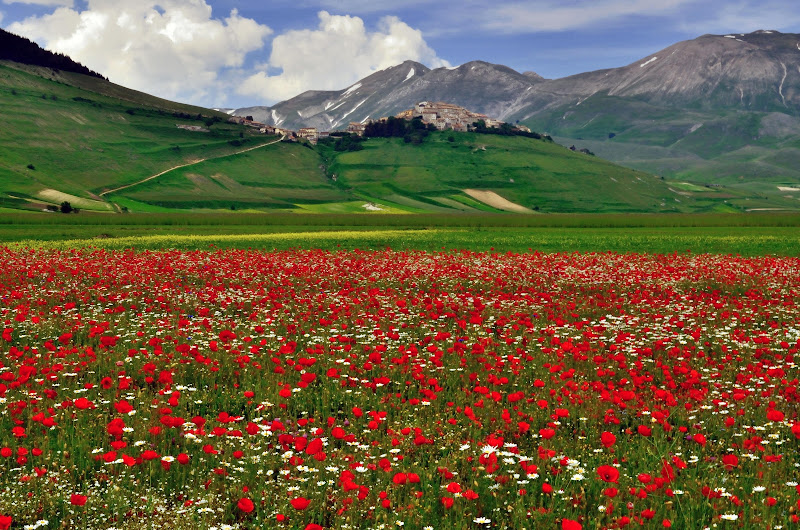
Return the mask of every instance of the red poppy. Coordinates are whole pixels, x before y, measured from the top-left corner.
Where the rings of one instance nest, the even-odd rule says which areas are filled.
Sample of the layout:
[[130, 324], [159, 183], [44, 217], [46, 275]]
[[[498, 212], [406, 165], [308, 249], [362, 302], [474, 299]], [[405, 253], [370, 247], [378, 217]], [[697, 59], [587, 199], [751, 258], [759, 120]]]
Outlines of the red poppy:
[[767, 412], [767, 420], [775, 422], [779, 422], [783, 421], [785, 417], [784, 413], [775, 409], [769, 409]]
[[72, 494], [70, 498], [70, 502], [72, 505], [79, 506], [83, 506], [86, 504], [88, 497], [84, 495], [76, 494]]
[[255, 507], [253, 502], [250, 498], [243, 497], [237, 502], [237, 506], [239, 510], [245, 513], [249, 513], [253, 511]]
[[739, 460], [737, 456], [733, 454], [727, 454], [723, 455], [721, 459], [723, 464], [725, 465], [726, 469], [731, 470], [739, 465]]
[[293, 498], [290, 502], [294, 509], [301, 511], [306, 509], [310, 504], [310, 500], [303, 497], [298, 497], [297, 498]]
[[608, 448], [614, 445], [616, 441], [616, 437], [612, 432], [604, 431], [601, 435], [600, 439], [602, 444], [607, 448]]
[[605, 482], [617, 483], [619, 478], [620, 472], [616, 467], [608, 465], [602, 465], [597, 468], [597, 473], [599, 478]]
[[561, 526], [562, 530], [582, 530], [582, 525], [578, 522], [574, 520], [566, 519], [562, 519], [562, 523]]

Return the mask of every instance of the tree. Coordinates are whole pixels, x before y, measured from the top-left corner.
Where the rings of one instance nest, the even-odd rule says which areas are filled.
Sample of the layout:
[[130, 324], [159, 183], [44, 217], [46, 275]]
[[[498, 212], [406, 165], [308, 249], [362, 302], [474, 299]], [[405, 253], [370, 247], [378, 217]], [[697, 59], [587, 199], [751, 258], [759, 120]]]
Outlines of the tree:
[[69, 201], [63, 201], [61, 204], [60, 209], [61, 213], [67, 214], [73, 212], [73, 208], [70, 203]]

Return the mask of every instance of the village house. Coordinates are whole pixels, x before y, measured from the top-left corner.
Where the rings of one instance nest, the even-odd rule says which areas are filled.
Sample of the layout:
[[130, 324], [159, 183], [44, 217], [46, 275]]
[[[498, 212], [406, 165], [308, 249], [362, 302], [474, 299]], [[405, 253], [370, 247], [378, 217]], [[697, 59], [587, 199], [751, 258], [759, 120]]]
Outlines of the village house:
[[501, 121], [492, 119], [484, 114], [473, 112], [454, 104], [439, 102], [430, 102], [424, 101], [416, 104], [413, 108], [401, 112], [395, 117], [406, 120], [420, 117], [425, 124], [432, 124], [439, 130], [452, 130], [460, 132], [466, 132], [470, 130], [474, 122], [482, 120], [490, 127], [502, 125]]
[[359, 136], [363, 136], [366, 127], [365, 124], [357, 122], [350, 122], [347, 128], [346, 132], [353, 134], [357, 134]]
[[306, 127], [304, 128], [300, 128], [297, 132], [298, 139], [299, 138], [305, 139], [314, 144], [318, 141], [319, 135], [318, 130], [314, 127]]

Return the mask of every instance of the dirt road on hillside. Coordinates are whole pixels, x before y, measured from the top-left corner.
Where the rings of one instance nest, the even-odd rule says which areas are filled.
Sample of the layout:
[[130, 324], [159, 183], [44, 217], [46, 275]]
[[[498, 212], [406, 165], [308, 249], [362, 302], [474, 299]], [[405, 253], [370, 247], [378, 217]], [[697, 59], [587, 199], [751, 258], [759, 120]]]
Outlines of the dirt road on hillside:
[[234, 153], [212, 157], [199, 159], [195, 161], [186, 164], [178, 165], [146, 178], [130, 184], [99, 193], [100, 197], [139, 185], [159, 177], [174, 170], [195, 165], [208, 160], [238, 155], [243, 153], [275, 144], [286, 138], [284, 134], [280, 139], [236, 152]]

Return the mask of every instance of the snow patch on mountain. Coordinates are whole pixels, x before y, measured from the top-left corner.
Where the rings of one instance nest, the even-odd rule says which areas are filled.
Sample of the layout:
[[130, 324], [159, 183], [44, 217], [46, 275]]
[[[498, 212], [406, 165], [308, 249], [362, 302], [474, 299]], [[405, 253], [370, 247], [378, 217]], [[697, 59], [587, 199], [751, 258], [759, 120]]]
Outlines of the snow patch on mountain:
[[657, 60], [657, 58], [659, 57], [655, 56], [645, 62], [640, 64], [640, 68], [648, 65], [652, 63]]
[[362, 84], [359, 82], [347, 89], [342, 95], [342, 97], [345, 97], [349, 95], [360, 88], [361, 88]]

